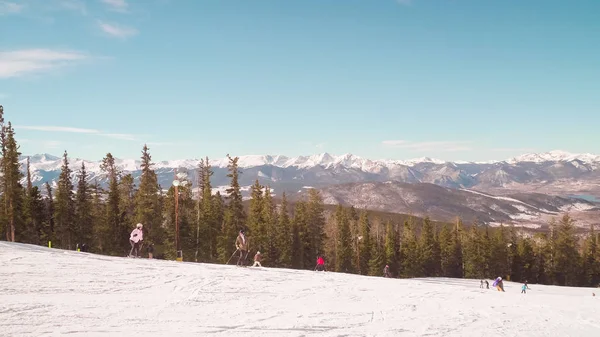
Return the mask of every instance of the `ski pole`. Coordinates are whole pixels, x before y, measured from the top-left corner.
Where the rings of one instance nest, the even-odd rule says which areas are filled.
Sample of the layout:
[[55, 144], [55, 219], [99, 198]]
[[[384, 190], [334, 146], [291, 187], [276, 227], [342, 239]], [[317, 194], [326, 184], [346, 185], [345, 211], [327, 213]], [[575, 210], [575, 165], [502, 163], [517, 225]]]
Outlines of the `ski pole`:
[[238, 250], [237, 248], [235, 252], [234, 250], [234, 252], [229, 259], [226, 264], [229, 264], [230, 261], [233, 257], [239, 250], [239, 247]]

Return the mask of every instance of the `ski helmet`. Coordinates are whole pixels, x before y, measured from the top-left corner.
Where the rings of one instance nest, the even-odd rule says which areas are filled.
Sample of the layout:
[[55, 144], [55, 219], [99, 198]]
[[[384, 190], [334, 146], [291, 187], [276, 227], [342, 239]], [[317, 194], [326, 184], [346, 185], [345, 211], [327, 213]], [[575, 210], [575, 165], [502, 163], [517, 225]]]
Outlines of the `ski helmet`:
[[141, 223], [139, 223], [135, 226], [138, 228], [142, 228], [143, 226], [143, 224]]

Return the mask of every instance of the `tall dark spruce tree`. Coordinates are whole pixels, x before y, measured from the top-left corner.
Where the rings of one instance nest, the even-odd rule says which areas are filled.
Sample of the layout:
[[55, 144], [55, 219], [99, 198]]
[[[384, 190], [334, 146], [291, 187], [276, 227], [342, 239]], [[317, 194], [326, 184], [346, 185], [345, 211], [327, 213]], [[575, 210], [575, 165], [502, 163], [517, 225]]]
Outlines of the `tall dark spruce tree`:
[[56, 193], [55, 210], [55, 216], [56, 246], [65, 249], [74, 249], [76, 244], [75, 221], [75, 209], [73, 188], [73, 184], [71, 178], [72, 171], [69, 167], [68, 155], [66, 150], [63, 155], [63, 160]]
[[105, 213], [105, 223], [102, 229], [102, 242], [103, 246], [99, 248], [104, 252], [110, 255], [126, 255], [129, 251], [129, 230], [121, 221], [121, 216], [119, 208], [120, 203], [119, 182], [120, 172], [116, 165], [115, 159], [110, 152], [102, 160], [101, 168], [108, 180], [108, 192], [106, 200]]
[[[238, 163], [239, 157], [232, 158], [228, 153], [227, 157], [229, 161], [228, 166], [228, 176], [231, 182], [230, 187], [226, 190], [227, 196], [227, 205], [224, 217], [223, 224], [218, 246], [219, 258], [221, 262], [227, 262], [235, 250], [234, 244], [238, 231], [242, 229], [248, 229], [245, 224], [246, 216], [243, 206], [243, 201], [239, 181], [239, 173]], [[249, 244], [252, 245], [252, 243], [249, 239]]]
[[139, 182], [139, 187], [135, 193], [134, 200], [134, 222], [143, 224], [144, 237], [147, 244], [153, 243], [158, 244], [162, 243], [161, 238], [163, 234], [161, 230], [161, 213], [159, 198], [159, 188], [157, 175], [153, 169], [154, 164], [150, 155], [148, 146], [144, 145], [142, 152], [140, 169], [142, 170]]
[[88, 175], [83, 161], [81, 167], [77, 175], [77, 193], [75, 197], [75, 217], [76, 241], [80, 246], [84, 244], [91, 246], [93, 242], [94, 232], [94, 221], [92, 203], [92, 196], [90, 193], [90, 188], [88, 182]]

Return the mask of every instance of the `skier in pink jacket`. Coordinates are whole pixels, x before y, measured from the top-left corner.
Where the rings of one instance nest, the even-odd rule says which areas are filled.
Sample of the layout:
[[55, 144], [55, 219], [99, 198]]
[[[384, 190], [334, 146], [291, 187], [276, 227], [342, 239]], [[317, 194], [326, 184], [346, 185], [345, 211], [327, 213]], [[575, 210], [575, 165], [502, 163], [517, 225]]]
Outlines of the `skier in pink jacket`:
[[[140, 246], [143, 240], [143, 225], [140, 223], [138, 223], [135, 229], [131, 232], [130, 237], [131, 250], [129, 256], [130, 257], [141, 257], [139, 256], [140, 250]], [[132, 254], [135, 252], [135, 255]]]

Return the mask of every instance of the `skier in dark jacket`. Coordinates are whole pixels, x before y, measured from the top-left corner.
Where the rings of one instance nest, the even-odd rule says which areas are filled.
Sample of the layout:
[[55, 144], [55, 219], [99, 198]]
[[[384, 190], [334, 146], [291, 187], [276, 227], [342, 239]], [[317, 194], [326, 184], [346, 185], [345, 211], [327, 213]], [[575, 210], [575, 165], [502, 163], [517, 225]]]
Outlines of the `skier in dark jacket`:
[[239, 266], [245, 266], [245, 260], [247, 255], [248, 245], [247, 239], [245, 236], [243, 228], [239, 233], [235, 243], [236, 248], [240, 253], [237, 264]]
[[389, 269], [389, 265], [386, 265], [383, 271], [384, 275], [382, 275], [386, 278], [391, 278], [391, 275]]

